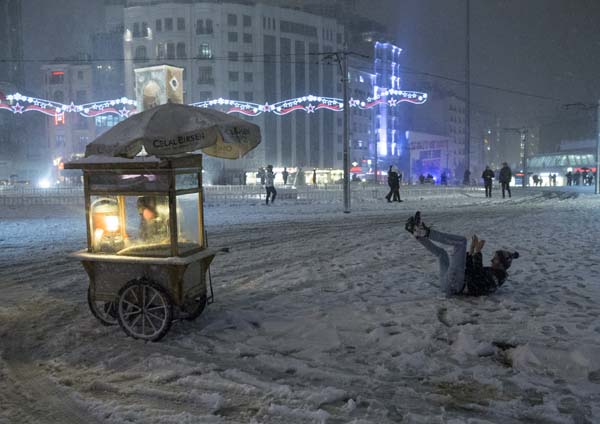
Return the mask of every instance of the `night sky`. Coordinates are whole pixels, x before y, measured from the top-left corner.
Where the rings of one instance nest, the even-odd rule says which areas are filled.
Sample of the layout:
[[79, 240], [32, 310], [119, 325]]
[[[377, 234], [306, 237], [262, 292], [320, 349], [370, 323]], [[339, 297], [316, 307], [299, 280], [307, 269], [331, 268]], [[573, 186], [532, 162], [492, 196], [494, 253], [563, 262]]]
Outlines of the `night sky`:
[[[600, 0], [471, 0], [471, 72], [473, 109], [482, 106], [510, 119], [512, 125], [531, 125], [535, 119], [559, 111], [562, 104], [580, 102], [597, 102], [600, 97], [600, 33], [597, 29], [600, 21]], [[404, 59], [406, 88], [419, 90], [419, 81], [423, 74], [432, 74], [434, 80], [442, 81], [460, 95], [464, 92], [466, 0], [359, 0], [365, 14], [386, 24], [397, 37], [398, 45], [404, 49]], [[26, 60], [43, 60], [69, 55], [89, 49], [89, 33], [91, 29], [100, 29], [103, 0], [24, 0], [24, 39]], [[27, 67], [30, 88], [36, 90], [40, 81], [39, 62], [30, 62]], [[502, 91], [479, 87], [478, 83], [533, 95], [513, 94]]]

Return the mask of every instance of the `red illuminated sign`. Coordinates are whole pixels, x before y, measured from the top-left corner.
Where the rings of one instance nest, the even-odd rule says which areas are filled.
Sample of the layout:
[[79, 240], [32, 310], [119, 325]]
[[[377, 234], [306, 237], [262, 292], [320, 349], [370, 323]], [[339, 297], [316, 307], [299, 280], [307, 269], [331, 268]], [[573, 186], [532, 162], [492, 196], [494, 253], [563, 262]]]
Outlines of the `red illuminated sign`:
[[62, 71], [55, 71], [51, 72], [51, 75], [64, 75], [64, 72]]

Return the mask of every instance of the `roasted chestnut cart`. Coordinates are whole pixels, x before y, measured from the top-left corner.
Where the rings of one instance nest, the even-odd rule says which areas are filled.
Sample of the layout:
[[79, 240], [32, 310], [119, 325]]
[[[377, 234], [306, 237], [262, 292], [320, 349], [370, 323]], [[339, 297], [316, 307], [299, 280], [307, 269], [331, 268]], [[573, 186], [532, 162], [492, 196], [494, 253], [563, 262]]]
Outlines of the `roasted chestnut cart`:
[[202, 155], [187, 155], [168, 159], [140, 156], [131, 159], [93, 156], [65, 164], [65, 168], [83, 170], [87, 231], [87, 249], [71, 254], [81, 261], [89, 277], [88, 303], [92, 313], [103, 325], [119, 324], [125, 333], [131, 337], [152, 341], [160, 340], [169, 330], [174, 319], [194, 319], [202, 313], [206, 305], [212, 301], [212, 287], [209, 294], [207, 279], [210, 265], [217, 251], [208, 249], [204, 229], [202, 179]]

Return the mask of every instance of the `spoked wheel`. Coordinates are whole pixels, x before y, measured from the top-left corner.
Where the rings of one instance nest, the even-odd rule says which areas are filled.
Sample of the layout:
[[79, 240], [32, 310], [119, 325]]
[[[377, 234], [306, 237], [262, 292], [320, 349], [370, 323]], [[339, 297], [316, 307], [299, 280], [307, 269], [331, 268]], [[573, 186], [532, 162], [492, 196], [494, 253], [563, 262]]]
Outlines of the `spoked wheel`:
[[186, 298], [181, 308], [183, 313], [182, 318], [186, 319], [191, 321], [197, 318], [201, 315], [205, 308], [207, 303], [207, 297], [205, 292], [192, 298]]
[[150, 341], [158, 341], [168, 332], [172, 324], [173, 312], [173, 303], [170, 295], [162, 286], [152, 281], [143, 278], [130, 281], [120, 289], [117, 310], [117, 315], [119, 324], [126, 334], [134, 338]]
[[99, 301], [95, 300], [94, 296], [92, 292], [91, 286], [89, 286], [87, 295], [88, 305], [93, 315], [104, 325], [109, 326], [117, 324], [117, 311], [116, 300], [111, 302]]

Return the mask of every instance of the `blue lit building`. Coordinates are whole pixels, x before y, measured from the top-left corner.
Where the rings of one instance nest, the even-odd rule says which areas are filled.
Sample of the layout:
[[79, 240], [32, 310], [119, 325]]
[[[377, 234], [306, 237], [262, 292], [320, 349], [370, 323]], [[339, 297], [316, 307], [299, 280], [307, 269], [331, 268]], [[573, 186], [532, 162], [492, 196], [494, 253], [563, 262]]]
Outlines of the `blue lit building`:
[[[403, 117], [402, 108], [396, 107], [383, 103], [376, 108], [374, 119], [374, 135], [376, 142], [376, 148], [371, 152], [376, 163], [376, 169], [384, 176], [390, 164], [395, 165], [402, 171], [407, 172], [409, 164], [409, 152], [405, 135], [406, 128]], [[402, 49], [390, 43], [376, 42], [374, 48], [374, 72], [375, 76], [373, 90], [373, 96], [379, 96], [382, 92], [392, 89], [401, 89], [400, 65], [400, 57]]]

